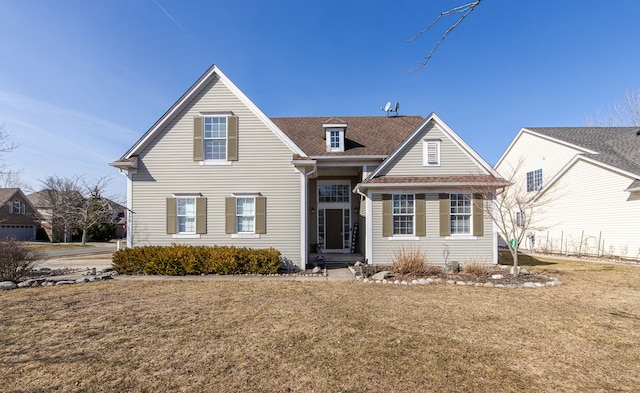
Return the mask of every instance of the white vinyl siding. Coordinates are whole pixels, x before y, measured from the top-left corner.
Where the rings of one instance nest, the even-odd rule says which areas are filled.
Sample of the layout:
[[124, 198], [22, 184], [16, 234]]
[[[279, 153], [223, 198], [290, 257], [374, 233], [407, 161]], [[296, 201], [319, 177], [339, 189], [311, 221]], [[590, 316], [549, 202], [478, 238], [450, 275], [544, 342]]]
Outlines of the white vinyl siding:
[[[441, 237], [439, 227], [439, 200], [438, 193], [426, 193], [425, 198], [426, 235], [405, 241], [384, 237], [382, 231], [383, 221], [382, 194], [374, 193], [372, 197], [372, 210], [373, 220], [372, 225], [373, 255], [366, 257], [375, 264], [391, 264], [395, 255], [403, 248], [408, 249], [420, 249], [427, 253], [429, 262], [435, 265], [444, 265], [444, 255], [445, 251], [449, 253], [449, 260], [455, 260], [462, 263], [474, 260], [493, 264], [494, 247], [493, 224], [490, 218], [485, 215], [483, 226], [485, 236], [456, 238], [452, 237]], [[489, 202], [484, 200], [485, 210]]]
[[536, 227], [549, 228], [535, 232], [536, 244], [539, 249], [546, 249], [550, 251], [589, 254], [603, 253], [632, 258], [637, 258], [640, 253], [640, 192], [631, 193], [624, 191], [634, 179], [619, 174], [594, 164], [578, 160], [546, 193], [549, 201], [538, 210], [534, 210], [532, 218]]
[[[133, 196], [131, 208], [135, 213], [132, 217], [132, 240], [134, 245], [169, 245], [176, 241], [165, 229], [166, 196], [174, 194], [198, 193], [207, 199], [207, 231], [197, 239], [188, 239], [189, 244], [200, 245], [220, 244], [264, 248], [273, 247], [279, 250], [284, 257], [296, 264], [300, 263], [300, 236], [291, 236], [300, 232], [301, 222], [301, 176], [291, 165], [292, 152], [270, 129], [225, 86], [216, 78], [212, 78], [185, 108], [176, 115], [139, 154], [141, 165], [133, 176], [132, 189]], [[193, 118], [201, 113], [228, 112], [238, 117], [238, 161], [234, 161], [233, 165], [211, 166], [201, 165], [193, 159]], [[243, 238], [231, 239], [225, 231], [225, 198], [236, 193], [258, 193], [268, 198], [267, 233], [257, 238]]]

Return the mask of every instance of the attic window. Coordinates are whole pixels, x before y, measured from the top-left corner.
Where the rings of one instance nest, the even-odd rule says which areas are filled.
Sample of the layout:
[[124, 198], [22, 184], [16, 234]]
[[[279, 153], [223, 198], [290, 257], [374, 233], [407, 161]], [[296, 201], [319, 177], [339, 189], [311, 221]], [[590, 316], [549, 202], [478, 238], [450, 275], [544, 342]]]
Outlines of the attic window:
[[347, 125], [342, 123], [338, 124], [330, 124], [327, 123], [323, 124], [324, 134], [324, 138], [326, 141], [326, 152], [345, 152], [345, 131]]

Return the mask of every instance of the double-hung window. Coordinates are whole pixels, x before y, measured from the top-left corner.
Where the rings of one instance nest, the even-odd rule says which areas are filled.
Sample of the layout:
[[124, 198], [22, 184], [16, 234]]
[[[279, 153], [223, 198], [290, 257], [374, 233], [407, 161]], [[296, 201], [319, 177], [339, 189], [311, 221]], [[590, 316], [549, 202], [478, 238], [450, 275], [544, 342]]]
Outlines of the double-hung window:
[[412, 194], [393, 194], [392, 199], [393, 229], [393, 235], [414, 235], [414, 206], [415, 196]]
[[470, 195], [464, 194], [450, 194], [450, 230], [451, 235], [457, 235], [462, 234], [467, 235], [471, 234], [471, 226], [472, 204]]
[[196, 198], [177, 198], [177, 213], [176, 211], [177, 233], [180, 234], [196, 234]]
[[516, 212], [516, 226], [519, 227], [523, 227], [525, 223], [525, 214], [523, 211], [520, 211]]
[[26, 208], [25, 210], [26, 205], [21, 203], [20, 200], [16, 200], [10, 204], [9, 205], [9, 209], [11, 214], [25, 214], [26, 212]]
[[227, 116], [208, 116], [204, 118], [204, 160], [227, 160]]
[[527, 172], [526, 176], [527, 188], [527, 192], [537, 191], [541, 189], [543, 180], [542, 175], [542, 169], [538, 169], [533, 171]]
[[236, 198], [236, 227], [238, 233], [255, 233], [255, 198], [251, 197], [247, 198]]

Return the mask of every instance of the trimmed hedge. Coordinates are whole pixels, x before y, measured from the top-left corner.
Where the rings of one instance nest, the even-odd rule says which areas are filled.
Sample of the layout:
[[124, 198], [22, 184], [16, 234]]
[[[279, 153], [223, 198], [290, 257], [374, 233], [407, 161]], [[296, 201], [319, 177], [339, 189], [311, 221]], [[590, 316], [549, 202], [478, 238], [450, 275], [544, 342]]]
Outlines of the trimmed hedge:
[[113, 255], [113, 262], [114, 270], [120, 274], [138, 275], [142, 274], [153, 275], [189, 275], [212, 274], [267, 274], [276, 273], [281, 266], [280, 252], [274, 248], [264, 249], [255, 249], [243, 247], [227, 246], [192, 246], [175, 244], [170, 246], [146, 246], [120, 250], [116, 251]]

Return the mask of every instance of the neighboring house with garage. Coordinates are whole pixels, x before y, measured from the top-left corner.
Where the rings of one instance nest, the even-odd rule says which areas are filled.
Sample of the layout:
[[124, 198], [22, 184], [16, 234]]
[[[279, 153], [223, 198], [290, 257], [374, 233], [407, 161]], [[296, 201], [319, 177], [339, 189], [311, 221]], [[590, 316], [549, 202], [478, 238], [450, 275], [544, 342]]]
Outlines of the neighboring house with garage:
[[18, 188], [2, 188], [0, 191], [0, 237], [4, 238], [9, 237], [26, 241], [31, 241], [36, 239], [36, 233], [39, 221], [38, 215], [35, 209], [25, 194]]
[[630, 258], [640, 258], [640, 127], [553, 127], [549, 128], [522, 128], [494, 167], [506, 178], [515, 168], [514, 183], [535, 196], [530, 229], [524, 248], [554, 253]]
[[493, 169], [435, 114], [427, 116], [360, 116], [269, 118], [216, 67], [212, 66], [183, 95], [119, 160], [109, 163], [127, 175], [128, 246], [184, 244], [203, 245], [233, 245], [259, 248], [276, 247], [290, 263], [304, 269], [316, 253], [335, 254], [352, 254], [372, 264], [391, 264], [395, 252], [403, 248], [422, 249], [433, 264], [443, 264], [445, 259], [497, 263], [497, 237], [495, 228], [485, 210], [490, 204], [486, 197], [505, 184]]

